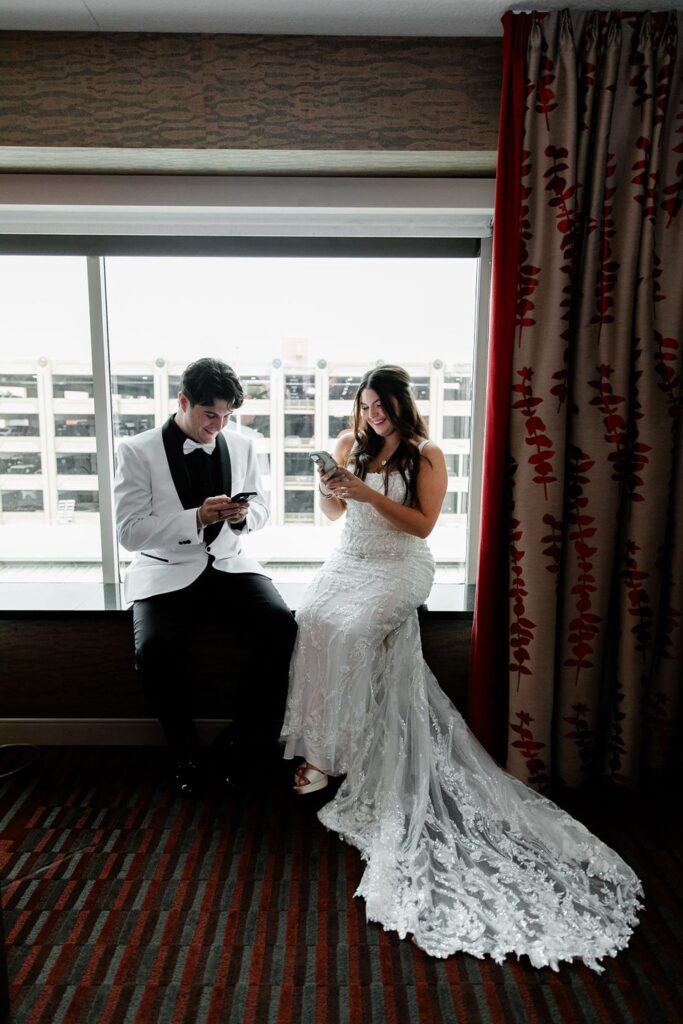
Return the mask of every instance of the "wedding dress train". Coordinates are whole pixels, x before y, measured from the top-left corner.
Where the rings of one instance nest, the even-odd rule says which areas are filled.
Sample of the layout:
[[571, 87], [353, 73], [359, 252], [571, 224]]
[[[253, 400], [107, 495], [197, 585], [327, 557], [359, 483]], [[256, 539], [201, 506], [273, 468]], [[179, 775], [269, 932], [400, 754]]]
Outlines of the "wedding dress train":
[[[642, 890], [637, 876], [619, 856], [563, 810], [501, 769], [480, 745], [423, 660], [416, 608], [428, 597], [433, 578], [433, 560], [425, 541], [395, 529], [368, 504], [350, 501], [340, 547], [319, 571], [297, 612], [298, 638], [290, 672], [290, 689], [282, 734], [286, 757], [301, 756], [330, 775], [346, 775], [334, 799], [319, 811], [320, 821], [358, 849], [367, 864], [357, 893], [366, 900], [367, 918], [412, 939], [431, 956], [446, 957], [460, 950], [501, 962], [508, 954], [527, 955], [533, 965], [557, 968], [560, 961], [578, 959], [600, 972], [600, 960], [626, 946], [636, 921]], [[400, 502], [405, 489], [399, 473], [389, 477], [389, 496]], [[383, 485], [383, 474], [369, 474], [366, 482], [377, 489]]]

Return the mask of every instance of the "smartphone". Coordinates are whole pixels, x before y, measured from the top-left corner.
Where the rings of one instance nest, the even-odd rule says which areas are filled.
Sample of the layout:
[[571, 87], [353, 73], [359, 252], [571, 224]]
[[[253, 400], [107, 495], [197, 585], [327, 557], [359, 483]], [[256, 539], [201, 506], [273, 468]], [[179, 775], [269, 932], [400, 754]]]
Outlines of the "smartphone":
[[239, 492], [239, 493], [231, 497], [230, 501], [238, 503], [243, 502], [249, 501], [252, 497], [256, 496], [257, 492]]
[[332, 455], [325, 451], [316, 451], [311, 453], [310, 452], [310, 457], [315, 464], [322, 468], [323, 472], [326, 473], [334, 469], [339, 467]]

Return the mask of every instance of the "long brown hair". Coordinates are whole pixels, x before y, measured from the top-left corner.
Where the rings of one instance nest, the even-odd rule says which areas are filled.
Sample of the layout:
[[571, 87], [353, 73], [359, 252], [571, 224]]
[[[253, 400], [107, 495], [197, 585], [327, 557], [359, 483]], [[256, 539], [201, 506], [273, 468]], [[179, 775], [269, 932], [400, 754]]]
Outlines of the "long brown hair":
[[369, 371], [362, 378], [355, 397], [353, 412], [354, 422], [353, 426], [356, 444], [349, 458], [354, 464], [355, 475], [364, 480], [368, 472], [368, 468], [382, 448], [383, 440], [363, 417], [361, 413], [361, 395], [367, 389], [372, 389], [380, 398], [384, 412], [398, 432], [400, 439], [398, 446], [384, 466], [384, 490], [387, 494], [389, 474], [393, 469], [400, 473], [406, 488], [404, 504], [419, 507], [416, 488], [420, 465], [419, 441], [428, 437], [426, 425], [417, 408], [411, 389], [410, 377], [403, 368], [393, 365], [385, 365]]

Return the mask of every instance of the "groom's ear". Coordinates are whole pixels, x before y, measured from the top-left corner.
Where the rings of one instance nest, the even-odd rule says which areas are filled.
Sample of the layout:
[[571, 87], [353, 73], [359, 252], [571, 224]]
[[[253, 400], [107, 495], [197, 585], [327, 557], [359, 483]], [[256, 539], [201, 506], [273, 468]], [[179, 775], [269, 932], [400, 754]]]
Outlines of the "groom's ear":
[[187, 396], [181, 391], [179, 391], [178, 396], [178, 401], [181, 411], [185, 412], [189, 404], [189, 400]]

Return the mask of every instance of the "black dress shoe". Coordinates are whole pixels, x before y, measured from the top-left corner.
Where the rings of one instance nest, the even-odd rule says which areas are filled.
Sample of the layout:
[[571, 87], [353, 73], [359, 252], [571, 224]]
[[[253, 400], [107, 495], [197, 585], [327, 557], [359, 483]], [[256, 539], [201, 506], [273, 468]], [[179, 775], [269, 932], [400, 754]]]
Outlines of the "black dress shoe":
[[207, 752], [207, 780], [212, 789], [223, 795], [230, 795], [236, 793], [241, 789], [239, 767], [241, 758], [236, 743], [236, 733], [232, 725], [224, 729], [212, 742]]
[[235, 796], [240, 794], [243, 790], [243, 785], [232, 768], [224, 766], [217, 769], [211, 774], [209, 783], [216, 794], [220, 796]]
[[202, 788], [202, 773], [199, 758], [194, 754], [183, 754], [178, 756], [174, 764], [173, 775], [173, 780], [176, 791], [180, 796], [186, 799], [193, 799], [200, 795]]
[[211, 749], [207, 762], [207, 777], [212, 788], [222, 795], [233, 795], [239, 793], [244, 787], [246, 777], [243, 768], [245, 761], [244, 756], [240, 757], [236, 750], [230, 745], [221, 745], [220, 749]]

